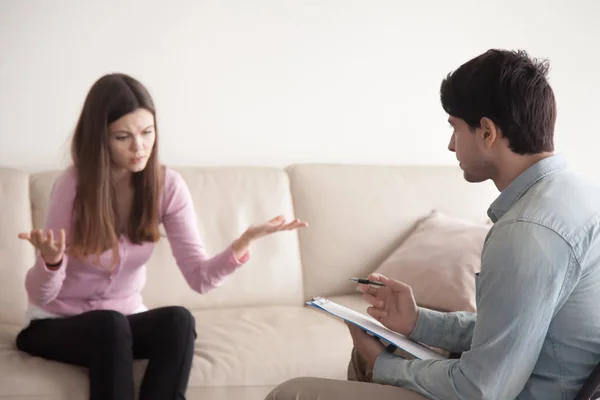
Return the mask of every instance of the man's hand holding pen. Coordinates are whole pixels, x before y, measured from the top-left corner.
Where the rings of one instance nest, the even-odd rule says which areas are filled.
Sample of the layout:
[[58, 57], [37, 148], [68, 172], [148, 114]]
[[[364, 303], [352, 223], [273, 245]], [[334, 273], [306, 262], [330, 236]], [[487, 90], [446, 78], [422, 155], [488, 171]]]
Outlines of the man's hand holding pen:
[[379, 274], [371, 274], [368, 278], [370, 281], [382, 284], [384, 286], [376, 286], [372, 284], [361, 284], [360, 289], [363, 293], [363, 300], [370, 304], [367, 310], [368, 313], [388, 328], [403, 335], [408, 336], [412, 333], [416, 325], [418, 313], [418, 308], [411, 287], [399, 281], [391, 279]]

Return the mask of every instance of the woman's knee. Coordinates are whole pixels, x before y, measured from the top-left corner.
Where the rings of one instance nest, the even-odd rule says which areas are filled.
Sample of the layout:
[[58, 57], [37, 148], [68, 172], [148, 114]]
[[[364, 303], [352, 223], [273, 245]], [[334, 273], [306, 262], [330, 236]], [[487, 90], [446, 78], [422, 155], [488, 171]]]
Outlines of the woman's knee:
[[187, 308], [180, 306], [169, 306], [162, 309], [164, 316], [168, 323], [170, 331], [175, 333], [179, 336], [186, 336], [192, 333], [195, 337], [195, 319], [191, 313]]
[[121, 313], [111, 310], [95, 310], [87, 313], [86, 318], [88, 322], [89, 333], [101, 347], [108, 347], [131, 346], [132, 340], [131, 331], [127, 317]]

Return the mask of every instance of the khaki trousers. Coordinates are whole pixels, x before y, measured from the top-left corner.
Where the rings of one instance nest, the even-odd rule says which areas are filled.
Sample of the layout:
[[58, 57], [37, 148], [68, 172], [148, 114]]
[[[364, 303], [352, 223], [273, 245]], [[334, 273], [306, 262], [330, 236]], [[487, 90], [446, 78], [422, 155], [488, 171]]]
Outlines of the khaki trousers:
[[354, 348], [348, 368], [348, 381], [331, 379], [304, 377], [291, 379], [279, 385], [268, 394], [265, 400], [360, 400], [366, 399], [389, 400], [425, 400], [426, 398], [416, 393], [400, 387], [372, 383], [366, 375], [365, 363]]

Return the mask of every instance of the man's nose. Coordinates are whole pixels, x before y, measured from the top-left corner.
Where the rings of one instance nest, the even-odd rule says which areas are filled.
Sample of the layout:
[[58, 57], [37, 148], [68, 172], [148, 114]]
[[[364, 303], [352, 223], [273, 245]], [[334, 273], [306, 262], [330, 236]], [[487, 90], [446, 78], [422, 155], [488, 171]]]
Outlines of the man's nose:
[[448, 144], [448, 150], [452, 152], [455, 152], [455, 141], [454, 134], [453, 134]]

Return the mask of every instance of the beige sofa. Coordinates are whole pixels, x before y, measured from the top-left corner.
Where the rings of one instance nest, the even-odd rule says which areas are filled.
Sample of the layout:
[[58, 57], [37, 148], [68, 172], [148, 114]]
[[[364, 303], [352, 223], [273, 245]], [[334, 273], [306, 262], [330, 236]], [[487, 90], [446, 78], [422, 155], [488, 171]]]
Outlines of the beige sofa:
[[[277, 384], [290, 378], [305, 375], [344, 379], [352, 342], [345, 326], [339, 320], [304, 305], [304, 301], [314, 296], [326, 296], [361, 311], [366, 308], [348, 277], [364, 276], [375, 269], [405, 236], [417, 220], [434, 208], [471, 221], [486, 222], [486, 208], [498, 193], [492, 184], [466, 184], [459, 169], [451, 167], [400, 167], [333, 165], [294, 165], [285, 169], [267, 168], [177, 168], [189, 185], [196, 207], [199, 228], [209, 251], [213, 254], [226, 246], [250, 224], [263, 221], [279, 213], [309, 221], [311, 227], [300, 232], [285, 232], [264, 239], [253, 246], [249, 263], [227, 279], [218, 289], [201, 296], [188, 288], [173, 260], [166, 240], [159, 241], [148, 267], [148, 278], [144, 293], [148, 307], [177, 304], [187, 306], [195, 314], [198, 336], [188, 393], [188, 399], [261, 399]], [[19, 330], [26, 305], [26, 295], [23, 284], [26, 271], [34, 261], [34, 252], [29, 244], [17, 239], [17, 232], [43, 226], [49, 192], [57, 171], [30, 174], [6, 168], [0, 168], [0, 366], [0, 399], [39, 400], [86, 399], [88, 395], [87, 370], [31, 357], [16, 350], [14, 339]], [[135, 366], [138, 386], [145, 364], [141, 361]]]

